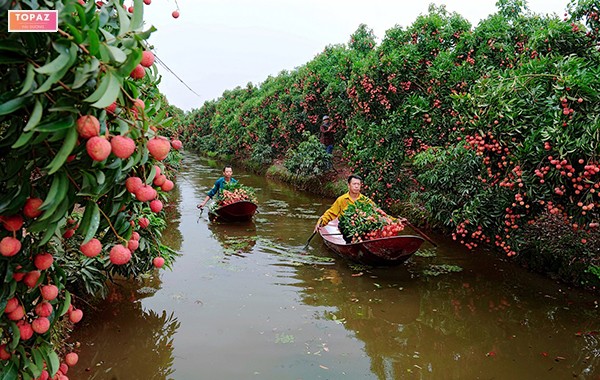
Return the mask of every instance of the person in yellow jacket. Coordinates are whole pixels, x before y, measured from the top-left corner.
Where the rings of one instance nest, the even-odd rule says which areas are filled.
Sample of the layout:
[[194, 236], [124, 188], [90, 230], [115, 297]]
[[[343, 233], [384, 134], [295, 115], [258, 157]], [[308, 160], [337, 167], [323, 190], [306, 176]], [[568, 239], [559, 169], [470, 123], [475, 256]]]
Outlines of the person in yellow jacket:
[[320, 217], [315, 226], [314, 232], [316, 232], [320, 226], [323, 226], [327, 224], [332, 220], [340, 216], [347, 207], [360, 199], [369, 202], [373, 203], [373, 201], [361, 193], [362, 182], [362, 178], [356, 175], [350, 175], [348, 178], [348, 192], [338, 197], [331, 207]]

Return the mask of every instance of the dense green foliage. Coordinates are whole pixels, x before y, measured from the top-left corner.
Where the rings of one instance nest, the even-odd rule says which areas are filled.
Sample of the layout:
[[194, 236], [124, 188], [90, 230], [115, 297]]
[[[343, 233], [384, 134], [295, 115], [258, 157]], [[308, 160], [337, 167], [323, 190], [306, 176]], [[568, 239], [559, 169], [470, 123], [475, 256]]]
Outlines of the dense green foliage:
[[[0, 220], [5, 228], [0, 228], [0, 312], [0, 378], [36, 378], [46, 370], [52, 377], [59, 372], [61, 342], [53, 342], [57, 327], [82, 319], [80, 308], [86, 296], [102, 294], [106, 280], [114, 275], [135, 276], [152, 270], [154, 257], [170, 265], [175, 253], [161, 243], [161, 231], [166, 226], [162, 206], [173, 183], [160, 175], [172, 176], [180, 158], [177, 152], [168, 153], [170, 142], [158, 135], [170, 134], [171, 114], [181, 112], [168, 105], [156, 87], [158, 80], [156, 66], [142, 59], [148, 48], [146, 40], [154, 29], [143, 26], [143, 1], [135, 0], [135, 11], [126, 12], [120, 0], [109, 1], [105, 4], [69, 0], [48, 2], [0, 0]], [[27, 10], [58, 10], [60, 30], [56, 33], [7, 33], [8, 9]], [[125, 186], [126, 179], [136, 176], [149, 192], [142, 201]], [[162, 151], [160, 155], [150, 148], [150, 141], [160, 142]], [[81, 244], [95, 242], [99, 250], [84, 250]]]
[[[287, 167], [298, 171], [303, 161], [298, 155], [307, 142], [304, 131], [317, 135], [321, 116], [328, 113], [336, 130], [336, 149], [342, 148], [347, 164], [365, 179], [365, 193], [388, 210], [398, 210], [410, 201], [429, 224], [452, 231], [455, 238], [471, 249], [482, 244], [496, 246], [510, 256], [526, 251], [557, 258], [564, 266], [577, 261], [588, 271], [577, 283], [599, 284], [598, 271], [600, 264], [598, 230], [600, 111], [599, 3], [595, 0], [570, 1], [564, 20], [555, 16], [531, 14], [523, 0], [499, 0], [498, 10], [473, 28], [465, 18], [432, 5], [427, 14], [419, 16], [411, 26], [390, 28], [378, 46], [372, 32], [362, 24], [345, 45], [330, 46], [303, 67], [268, 78], [260, 85], [237, 88], [187, 114], [184, 134], [191, 147], [206, 153], [236, 155], [250, 162], [255, 158], [284, 159]], [[553, 244], [537, 245], [538, 240], [556, 239], [530, 227], [551, 217], [579, 242], [579, 249], [555, 252]]]

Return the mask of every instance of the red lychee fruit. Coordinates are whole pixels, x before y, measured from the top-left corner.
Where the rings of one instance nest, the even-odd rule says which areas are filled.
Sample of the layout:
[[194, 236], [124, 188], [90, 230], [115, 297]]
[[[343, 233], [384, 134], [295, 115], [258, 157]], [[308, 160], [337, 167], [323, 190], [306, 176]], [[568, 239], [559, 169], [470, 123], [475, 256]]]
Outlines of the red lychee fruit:
[[96, 256], [99, 255], [102, 250], [102, 246], [101, 242], [97, 239], [96, 238], [92, 238], [91, 240], [86, 243], [81, 245], [80, 248], [83, 254], [86, 256], [91, 258]]
[[41, 275], [41, 272], [36, 270], [37, 271], [31, 271], [26, 274], [22, 282], [30, 288], [34, 288]]
[[86, 149], [89, 156], [95, 161], [102, 161], [106, 159], [110, 155], [111, 151], [111, 145], [106, 139], [102, 137], [94, 136], [87, 141], [86, 145]]
[[153, 260], [153, 265], [157, 268], [161, 268], [164, 264], [165, 261], [164, 258], [160, 257], [155, 257]]
[[18, 214], [14, 215], [8, 216], [0, 216], [0, 221], [2, 221], [3, 227], [7, 230], [13, 232], [15, 232], [21, 229], [23, 225], [24, 221], [22, 216]]
[[141, 111], [145, 109], [145, 103], [142, 99], [136, 98], [138, 99], [135, 99], [133, 103], [134, 103], [134, 108], [136, 108]]
[[182, 142], [180, 140], [176, 139], [171, 141], [171, 146], [176, 150], [181, 150], [183, 146]]
[[163, 184], [161, 187], [162, 190], [166, 192], [167, 192], [171, 191], [174, 187], [174, 183], [170, 180], [167, 179]]
[[128, 242], [127, 248], [132, 252], [134, 252], [139, 246], [139, 241], [132, 238]]
[[110, 251], [109, 258], [112, 264], [117, 265], [121, 265], [125, 264], [130, 261], [131, 257], [131, 251], [127, 248], [122, 245], [118, 244], [113, 247]]
[[139, 226], [144, 229], [148, 227], [149, 225], [149, 220], [147, 218], [143, 217], [138, 220], [138, 222]]
[[9, 257], [16, 255], [20, 251], [21, 247], [21, 243], [18, 239], [11, 237], [7, 236], [0, 240], [0, 253], [2, 256]]
[[151, 0], [143, 0], [144, 4], [149, 5], [151, 4]]
[[41, 270], [45, 270], [51, 267], [52, 264], [54, 260], [52, 255], [49, 253], [41, 253], [43, 254], [39, 254], [34, 257], [34, 264], [37, 269]]
[[19, 328], [21, 341], [22, 340], [26, 340], [30, 339], [33, 335], [34, 332], [31, 325], [26, 321], [24, 320], [19, 320], [17, 323], [17, 327]]
[[56, 373], [60, 375], [59, 376], [58, 380], [67, 380], [69, 379], [65, 376], [68, 372], [69, 368], [67, 364], [65, 363], [61, 363], [59, 367], [59, 371]]
[[65, 363], [70, 367], [72, 367], [76, 365], [78, 361], [78, 354], [74, 352], [70, 352], [72, 353], [68, 353], [65, 357]]
[[6, 361], [10, 359], [11, 355], [6, 349], [6, 344], [2, 344], [1, 346], [0, 344], [0, 360]]
[[43, 204], [43, 200], [39, 198], [28, 198], [25, 203], [23, 210], [23, 214], [27, 217], [32, 219], [38, 217], [44, 212], [38, 208]]
[[162, 186], [166, 180], [166, 176], [163, 174], [159, 174], [157, 175], [156, 175], [153, 181], [153, 184], [157, 186]]
[[129, 137], [119, 135], [112, 138], [110, 142], [113, 154], [119, 158], [123, 159], [127, 159], [132, 155], [136, 148], [135, 141]]
[[140, 64], [138, 64], [133, 70], [130, 74], [130, 77], [134, 79], [142, 79], [145, 75], [145, 71], [144, 67]]
[[98, 120], [95, 116], [91, 115], [84, 115], [79, 118], [76, 123], [76, 128], [78, 133], [81, 138], [88, 139], [95, 136], [98, 136], [100, 132], [100, 124]]
[[161, 201], [156, 199], [150, 202], [150, 208], [152, 212], [156, 213], [160, 212], [163, 208], [163, 205]]
[[180, 15], [179, 11], [176, 10], [172, 12], [172, 17], [176, 19], [180, 16]]
[[83, 311], [80, 309], [74, 309], [70, 312], [69, 313], [69, 320], [73, 323], [77, 323], [82, 320], [83, 315]]
[[75, 231], [74, 229], [68, 229], [63, 233], [63, 237], [66, 239], [67, 239], [71, 238], [74, 235]]
[[112, 104], [105, 108], [105, 110], [109, 113], [114, 114], [116, 110], [117, 106], [117, 104], [118, 103], [114, 102]]
[[125, 185], [127, 189], [130, 193], [136, 193], [138, 189], [142, 187], [143, 185], [143, 181], [138, 177], [130, 177], [126, 179]]
[[54, 285], [50, 284], [50, 285], [41, 286], [40, 291], [43, 299], [49, 301], [51, 301], [55, 299], [58, 295], [58, 288]]
[[134, 231], [133, 233], [132, 231], [131, 239], [137, 240], [138, 241], [140, 240], [140, 236], [138, 232]]
[[13, 279], [18, 282], [21, 281], [25, 274], [24, 272], [20, 272], [20, 271], [22, 268], [22, 266], [21, 265], [17, 265], [13, 273]]
[[145, 67], [150, 67], [153, 65], [155, 58], [154, 54], [150, 51], [143, 51], [142, 55], [142, 59], [140, 64]]
[[19, 306], [19, 302], [17, 298], [15, 297], [13, 297], [8, 300], [4, 310], [4, 313], [8, 314], [12, 312]]
[[43, 370], [38, 378], [35, 379], [38, 380], [47, 380], [49, 379], [49, 375], [48, 371], [44, 370]]
[[18, 305], [16, 309], [10, 313], [7, 314], [7, 318], [10, 320], [15, 321], [22, 319], [24, 317], [25, 313], [24, 307], [20, 305]]
[[152, 156], [157, 160], [162, 161], [167, 157], [171, 147], [169, 140], [164, 137], [160, 136], [147, 141], [147, 148]]
[[47, 332], [49, 330], [50, 326], [50, 322], [48, 318], [46, 317], [39, 317], [33, 321], [31, 326], [34, 332], [38, 334], [43, 334]]
[[147, 185], [143, 185], [136, 191], [135, 195], [137, 199], [142, 202], [150, 201], [156, 198], [157, 196], [157, 191], [151, 186]]
[[37, 304], [35, 308], [35, 312], [38, 316], [43, 317], [48, 317], [52, 314], [53, 308], [53, 306], [48, 302], [44, 301]]
[[162, 173], [162, 169], [157, 165], [154, 165], [155, 172], [155, 176], [157, 176], [161, 174]]
[[132, 6], [128, 7], [127, 9], [129, 13], [133, 13], [134, 11], [134, 7]]

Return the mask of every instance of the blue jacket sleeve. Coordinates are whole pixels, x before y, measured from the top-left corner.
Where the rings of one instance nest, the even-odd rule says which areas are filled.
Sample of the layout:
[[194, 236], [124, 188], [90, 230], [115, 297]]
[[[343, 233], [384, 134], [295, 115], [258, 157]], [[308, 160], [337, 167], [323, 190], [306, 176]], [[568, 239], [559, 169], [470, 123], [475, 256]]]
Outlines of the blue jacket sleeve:
[[219, 190], [220, 190], [221, 186], [222, 179], [220, 177], [215, 183], [213, 187], [207, 194], [207, 195], [212, 199], [214, 195], [216, 195]]

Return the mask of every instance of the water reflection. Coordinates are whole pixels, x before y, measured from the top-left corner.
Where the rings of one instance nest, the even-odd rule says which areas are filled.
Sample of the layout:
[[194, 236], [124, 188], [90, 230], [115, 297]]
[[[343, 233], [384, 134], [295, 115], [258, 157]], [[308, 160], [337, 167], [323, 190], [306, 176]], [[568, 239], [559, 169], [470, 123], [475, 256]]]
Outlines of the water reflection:
[[257, 233], [256, 226], [253, 221], [234, 223], [222, 223], [215, 221], [208, 222], [208, 228], [219, 242], [223, 248], [225, 255], [240, 255], [250, 253], [255, 245], [258, 238]]
[[88, 313], [83, 321], [84, 325], [79, 326], [72, 338], [81, 343], [78, 365], [69, 371], [69, 377], [76, 379], [109, 379], [113, 380], [140, 379], [171, 379], [174, 372], [173, 365], [174, 360], [173, 349], [174, 336], [180, 325], [173, 312], [148, 310], [142, 308], [141, 300], [154, 294], [159, 289], [156, 279], [149, 279], [138, 284], [127, 281], [119, 281], [112, 285], [106, 301], [100, 305], [99, 309]]

